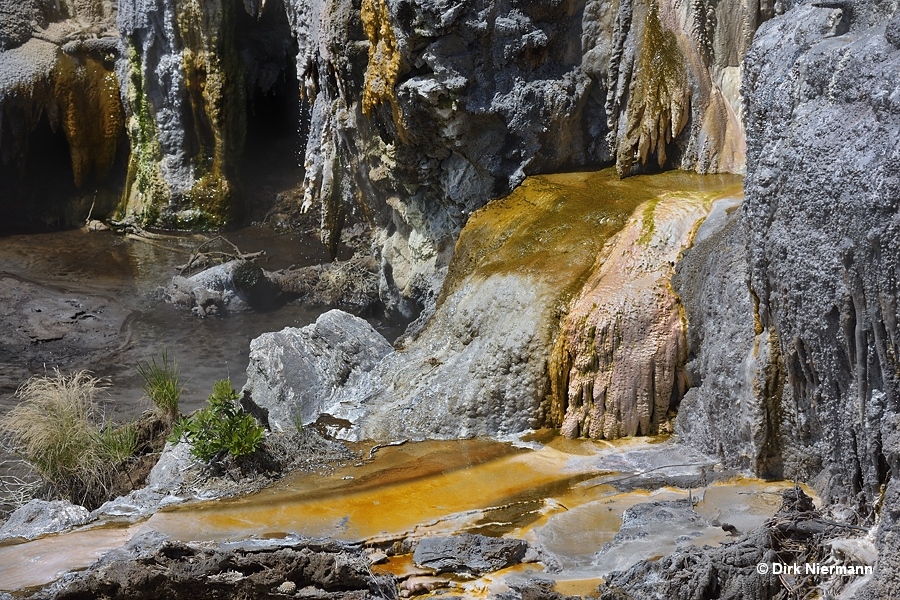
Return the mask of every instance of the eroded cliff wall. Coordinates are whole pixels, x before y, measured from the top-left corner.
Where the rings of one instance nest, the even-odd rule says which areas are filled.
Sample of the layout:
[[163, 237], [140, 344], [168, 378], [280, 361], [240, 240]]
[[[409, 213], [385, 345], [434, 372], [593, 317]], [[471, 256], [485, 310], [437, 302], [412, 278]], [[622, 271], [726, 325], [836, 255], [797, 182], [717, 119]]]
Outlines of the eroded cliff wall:
[[[895, 75], [900, 67], [900, 19], [887, 4], [851, 2], [839, 4], [804, 4], [761, 26], [746, 59], [744, 89], [747, 136], [747, 173], [742, 214], [687, 254], [677, 287], [688, 298], [701, 303], [705, 295], [720, 310], [688, 309], [693, 339], [705, 346], [695, 359], [701, 386], [686, 397], [679, 420], [684, 438], [720, 454], [727, 463], [750, 466], [760, 473], [814, 482], [825, 500], [852, 505], [863, 518], [881, 515], [881, 558], [873, 597], [887, 597], [896, 580], [891, 570], [897, 564], [896, 507], [890, 506], [900, 471], [896, 432], [900, 402], [898, 279], [900, 272], [900, 174], [900, 92]], [[706, 270], [712, 277], [693, 276], [691, 270]], [[704, 415], [717, 415], [718, 428]], [[716, 376], [721, 366], [727, 378]]]
[[123, 147], [123, 113], [119, 98], [119, 84], [113, 68], [117, 52], [116, 33], [113, 28], [116, 7], [110, 2], [0, 2], [0, 187], [0, 210], [3, 214], [3, 228], [38, 227], [48, 224], [68, 224], [83, 220], [94, 203], [98, 212], [112, 207], [116, 200], [115, 191], [105, 184]]
[[306, 162], [305, 203], [321, 203], [327, 240], [333, 245], [348, 207], [358, 203], [376, 226], [383, 275], [382, 294], [390, 308], [413, 315], [417, 305], [432, 305], [449, 262], [453, 241], [472, 211], [512, 189], [528, 174], [615, 163], [622, 175], [668, 166], [700, 171], [740, 171], [745, 158], [738, 95], [740, 61], [758, 23], [773, 13], [768, 4], [647, 1], [606, 2], [577, 0], [547, 2], [363, 0], [360, 4], [318, 0], [290, 4], [292, 24], [299, 41], [298, 69], [313, 108]]

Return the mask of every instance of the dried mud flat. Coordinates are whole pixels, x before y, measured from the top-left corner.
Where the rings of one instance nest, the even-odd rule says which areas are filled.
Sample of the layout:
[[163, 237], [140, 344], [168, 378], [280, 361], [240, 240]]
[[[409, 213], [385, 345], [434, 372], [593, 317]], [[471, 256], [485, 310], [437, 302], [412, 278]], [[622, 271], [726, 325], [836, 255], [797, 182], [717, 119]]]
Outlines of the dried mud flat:
[[37, 282], [11, 273], [0, 273], [0, 364], [5, 365], [0, 375], [0, 392], [12, 392], [33, 373], [53, 367], [62, 369], [95, 368], [112, 354], [122, 349], [129, 341], [128, 321], [132, 311], [111, 297]]

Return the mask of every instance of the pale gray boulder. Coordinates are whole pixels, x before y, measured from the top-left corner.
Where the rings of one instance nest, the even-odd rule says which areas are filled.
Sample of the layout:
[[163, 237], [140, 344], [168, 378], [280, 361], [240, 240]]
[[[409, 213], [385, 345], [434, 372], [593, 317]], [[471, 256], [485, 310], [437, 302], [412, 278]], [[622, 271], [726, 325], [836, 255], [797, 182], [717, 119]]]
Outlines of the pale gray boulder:
[[250, 347], [250, 361], [247, 371], [248, 379], [243, 391], [250, 394], [253, 403], [268, 411], [268, 425], [274, 429], [282, 430], [294, 427], [297, 420], [305, 424], [316, 421], [325, 410], [329, 400], [344, 387], [353, 385], [360, 376], [371, 369], [385, 356], [393, 351], [392, 346], [365, 320], [336, 309], [322, 314], [315, 323], [302, 328], [285, 328], [278, 332], [266, 333], [253, 340]]
[[90, 518], [90, 513], [85, 507], [76, 505], [64, 500], [49, 501], [34, 499], [12, 513], [0, 529], [0, 540], [15, 538], [23, 538], [29, 540], [46, 535], [60, 532], [88, 522]]

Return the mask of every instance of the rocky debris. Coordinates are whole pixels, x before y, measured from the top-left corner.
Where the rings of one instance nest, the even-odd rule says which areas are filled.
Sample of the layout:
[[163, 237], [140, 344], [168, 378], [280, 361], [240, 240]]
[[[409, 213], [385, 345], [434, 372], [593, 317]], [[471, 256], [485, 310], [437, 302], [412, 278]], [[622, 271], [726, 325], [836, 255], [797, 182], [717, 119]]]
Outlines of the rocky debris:
[[61, 600], [101, 596], [110, 600], [121, 599], [195, 598], [200, 600], [227, 597], [269, 599], [292, 597], [355, 600], [396, 598], [396, 588], [390, 577], [372, 575], [362, 550], [333, 541], [293, 538], [220, 544], [210, 543], [183, 543], [167, 540], [155, 532], [137, 536], [121, 549], [113, 551], [85, 571], [70, 575], [49, 587], [26, 597], [35, 600]]
[[305, 424], [316, 421], [326, 409], [329, 399], [338, 394], [342, 387], [351, 385], [394, 349], [367, 321], [334, 308], [318, 317], [315, 323], [302, 328], [286, 328], [278, 332], [264, 334], [251, 342], [247, 384], [243, 387], [256, 405], [268, 411], [269, 427], [281, 430], [295, 428], [298, 422]]
[[261, 490], [289, 472], [325, 473], [359, 459], [358, 455], [343, 444], [326, 438], [312, 428], [306, 428], [301, 431], [291, 430], [266, 435], [259, 450], [251, 455], [234, 459], [228, 456], [216, 463], [205, 464], [192, 457], [189, 443], [168, 443], [147, 477], [145, 486], [113, 499], [91, 512], [91, 520], [110, 518], [132, 521], [148, 517], [162, 508], [195, 500], [210, 500], [245, 495]]
[[218, 316], [252, 310], [267, 310], [289, 301], [301, 302], [307, 305], [337, 307], [356, 312], [362, 312], [373, 309], [379, 302], [376, 264], [371, 256], [365, 255], [347, 260], [270, 272], [247, 260], [237, 259], [207, 268], [188, 277], [176, 276], [162, 291], [166, 301], [177, 306], [188, 308], [199, 317]]
[[305, 267], [288, 269], [269, 273], [268, 277], [279, 286], [282, 292], [305, 304], [334, 307], [358, 313], [370, 310], [379, 304], [377, 263], [371, 255], [358, 255], [346, 261], [338, 261]]
[[[640, 562], [626, 571], [616, 571], [608, 575], [605, 583], [600, 586], [600, 597], [609, 600], [620, 600], [663, 597], [675, 600], [703, 597], [739, 598], [762, 600], [776, 597], [788, 589], [811, 589], [820, 585], [836, 598], [844, 590], [865, 578], [856, 575], [836, 577], [830, 574], [807, 574], [805, 568], [796, 576], [786, 578], [772, 571], [771, 565], [775, 563], [790, 565], [811, 563], [822, 565], [855, 565], [863, 567], [867, 564], [833, 552], [829, 540], [852, 537], [856, 539], [866, 531], [854, 526], [836, 523], [815, 509], [811, 499], [799, 488], [784, 490], [782, 508], [766, 524], [743, 535], [733, 542], [714, 547], [681, 546], [675, 553], [658, 559]], [[766, 564], [768, 569], [758, 569], [759, 564]]]
[[89, 521], [89, 513], [87, 509], [64, 500], [47, 501], [38, 499], [33, 499], [12, 513], [0, 529], [0, 541], [12, 538], [21, 538], [29, 540], [45, 535], [60, 532], [83, 524]]
[[525, 582], [514, 582], [510, 584], [510, 591], [504, 592], [491, 596], [492, 600], [584, 600], [583, 596], [567, 596], [553, 590], [554, 582], [537, 578], [532, 578]]
[[417, 567], [432, 569], [435, 573], [452, 572], [466, 572], [477, 575], [495, 571], [520, 563], [525, 555], [528, 545], [524, 540], [508, 538], [493, 538], [475, 534], [461, 534], [453, 537], [426, 537], [420, 540], [413, 554], [413, 560]]

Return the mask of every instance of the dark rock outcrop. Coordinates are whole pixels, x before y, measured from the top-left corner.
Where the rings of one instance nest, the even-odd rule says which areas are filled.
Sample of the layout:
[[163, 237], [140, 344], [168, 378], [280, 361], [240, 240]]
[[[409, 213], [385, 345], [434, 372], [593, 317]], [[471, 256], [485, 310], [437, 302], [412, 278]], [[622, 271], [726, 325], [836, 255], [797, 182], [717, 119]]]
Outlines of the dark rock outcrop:
[[461, 534], [453, 537], [426, 537], [419, 542], [413, 554], [413, 561], [417, 566], [434, 570], [436, 573], [449, 572], [466, 572], [477, 575], [495, 571], [520, 563], [525, 555], [528, 545], [524, 540], [508, 538], [495, 538], [472, 534]]
[[390, 578], [373, 575], [363, 552], [334, 541], [295, 539], [227, 544], [186, 544], [169, 541], [154, 532], [136, 537], [121, 549], [111, 552], [88, 570], [68, 577], [28, 597], [34, 600], [52, 599], [63, 600], [90, 597], [137, 600], [188, 598], [204, 599], [223, 598], [281, 598], [293, 596], [295, 591], [307, 597], [341, 600], [395, 597], [396, 591]]
[[699, 229], [692, 246], [679, 262], [672, 284], [682, 301], [687, 321], [689, 355], [687, 367], [690, 388], [680, 401], [675, 431], [682, 441], [718, 458], [731, 467], [749, 469], [764, 475], [778, 470], [778, 465], [771, 462], [772, 424], [761, 396], [766, 376], [768, 338], [755, 329], [753, 297], [748, 284], [747, 241], [747, 226], [741, 215], [740, 203], [733, 201], [719, 204]]
[[[887, 5], [862, 2], [800, 4], [760, 28], [746, 57], [744, 89], [748, 155], [744, 202], [740, 219], [690, 252], [676, 282], [687, 303], [699, 388], [686, 396], [678, 426], [687, 441], [721, 456], [728, 464], [750, 466], [759, 474], [813, 481], [825, 501], [850, 504], [864, 520], [880, 518], [878, 543], [881, 556], [869, 597], [888, 597], [896, 592], [895, 570], [898, 542], [890, 531], [897, 519], [888, 502], [895, 494], [898, 459], [896, 429], [900, 403], [898, 276], [900, 269], [900, 181], [896, 166], [900, 153], [900, 102], [893, 75], [900, 71], [900, 54], [896, 35], [898, 19]], [[703, 282], [697, 270], [713, 274]], [[738, 248], [745, 237], [746, 259]], [[740, 283], [747, 276], [749, 291]]]
[[893, 79], [883, 74], [900, 72], [900, 51], [885, 38], [885, 17], [877, 6], [853, 3], [842, 7], [804, 5], [761, 29], [746, 62], [748, 165], [744, 210], [749, 232], [750, 286], [758, 301], [758, 317], [764, 334], [778, 341], [768, 347], [770, 364], [777, 366], [781, 395], [771, 419], [777, 423], [773, 438], [786, 476], [809, 480], [821, 474], [821, 489], [826, 499], [854, 502], [863, 514], [870, 513], [897, 453], [886, 445], [892, 416], [900, 412], [900, 313], [897, 282], [900, 271], [900, 181], [896, 167], [900, 152], [900, 100]]
[[118, 52], [116, 35], [112, 30], [115, 8], [110, 1], [56, 3], [29, 0], [0, 3], [0, 189], [0, 211], [3, 215], [2, 228], [37, 228], [81, 223], [92, 209], [98, 215], [112, 210], [117, 200], [113, 184], [116, 162], [123, 148], [123, 113], [113, 63]]

